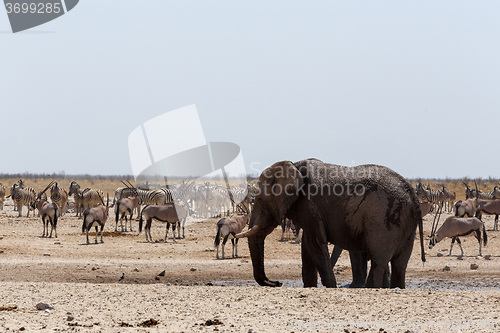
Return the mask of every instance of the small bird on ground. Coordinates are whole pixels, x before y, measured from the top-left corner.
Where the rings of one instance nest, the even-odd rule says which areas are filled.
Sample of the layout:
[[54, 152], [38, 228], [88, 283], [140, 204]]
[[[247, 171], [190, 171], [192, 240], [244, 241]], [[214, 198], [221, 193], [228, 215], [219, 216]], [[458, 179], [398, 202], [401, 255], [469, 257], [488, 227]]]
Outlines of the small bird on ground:
[[124, 279], [125, 276], [123, 272], [122, 275], [120, 279], [119, 278], [119, 282], [124, 280]]

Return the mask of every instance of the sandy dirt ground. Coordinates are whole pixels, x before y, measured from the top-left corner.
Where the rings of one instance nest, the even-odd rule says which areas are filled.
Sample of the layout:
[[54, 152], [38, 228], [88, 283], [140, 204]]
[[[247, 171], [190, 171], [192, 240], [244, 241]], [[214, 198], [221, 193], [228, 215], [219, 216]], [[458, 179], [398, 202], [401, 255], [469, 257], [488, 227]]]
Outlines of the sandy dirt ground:
[[[82, 220], [69, 213], [59, 220], [57, 238], [42, 238], [42, 219], [32, 216], [19, 218], [8, 200], [0, 215], [0, 332], [22, 331], [31, 332], [67, 331], [94, 332], [373, 332], [490, 332], [500, 331], [500, 237], [493, 230], [493, 218], [487, 218], [488, 246], [483, 249], [483, 257], [478, 257], [478, 242], [472, 237], [463, 239], [464, 257], [459, 259], [460, 249], [455, 244], [453, 256], [447, 257], [451, 241], [446, 238], [430, 251], [427, 246], [433, 215], [426, 217], [424, 222], [427, 263], [421, 263], [419, 241], [415, 242], [407, 273], [407, 289], [354, 290], [350, 289], [302, 288], [300, 246], [290, 241], [280, 242], [281, 229], [277, 229], [267, 238], [265, 258], [267, 277], [284, 282], [282, 288], [266, 288], [255, 285], [246, 239], [241, 240], [237, 251], [241, 258], [217, 260], [214, 245], [216, 219], [197, 222], [191, 219], [185, 230], [186, 237], [173, 243], [170, 231], [168, 242], [146, 243], [144, 233], [138, 234], [138, 221], [133, 221], [134, 232], [115, 232], [114, 218], [110, 217], [105, 228], [104, 243], [87, 245], [81, 230]], [[339, 286], [346, 286], [352, 280], [348, 254], [344, 252], [334, 268]], [[151, 233], [156, 240], [164, 237], [165, 225], [155, 222]], [[50, 304], [54, 309], [36, 310], [39, 302]], [[231, 245], [228, 241], [226, 256], [231, 257]]]

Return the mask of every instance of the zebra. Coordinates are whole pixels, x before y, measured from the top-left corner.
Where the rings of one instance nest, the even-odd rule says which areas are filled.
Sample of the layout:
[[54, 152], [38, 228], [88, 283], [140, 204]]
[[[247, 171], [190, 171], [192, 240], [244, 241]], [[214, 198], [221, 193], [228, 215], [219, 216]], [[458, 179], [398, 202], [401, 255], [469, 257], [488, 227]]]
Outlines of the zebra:
[[493, 190], [488, 192], [481, 192], [483, 191], [477, 189], [477, 183], [476, 186], [476, 190], [471, 189], [466, 183], [462, 183], [466, 186], [466, 199], [472, 198], [476, 198], [486, 200], [500, 199], [500, 188], [499, 186], [495, 186]]
[[443, 187], [442, 188], [441, 192], [443, 193], [443, 204], [444, 204], [443, 208], [447, 210], [449, 212], [453, 211], [454, 204], [456, 197], [456, 193], [452, 190], [447, 190], [443, 184], [438, 184]]
[[[476, 193], [476, 190], [472, 190], [471, 193], [472, 197], [476, 197], [480, 199], [487, 200], [492, 200], [496, 198], [500, 198], [498, 195], [500, 195], [499, 194], [496, 189], [492, 190], [494, 191], [487, 192], [483, 192], [480, 190], [479, 189]], [[497, 185], [495, 188], [498, 188]], [[476, 194], [477, 192], [478, 194], [478, 195]]]
[[92, 208], [97, 206], [102, 203], [102, 198], [104, 197], [103, 192], [103, 191], [99, 189], [95, 189], [85, 188], [82, 192], [82, 204], [84, 212], [87, 208]]
[[[137, 193], [137, 194], [141, 200], [142, 205], [163, 205], [165, 201], [165, 192], [161, 190], [150, 190], [136, 189]], [[141, 218], [140, 217], [141, 209], [141, 205], [138, 205], [138, 212], [137, 219]]]
[[4, 202], [5, 193], [7, 192], [5, 192], [5, 188], [0, 182], [0, 210], [3, 210]]
[[80, 190], [80, 185], [79, 185], [74, 181], [72, 181], [70, 185], [68, 196], [74, 195], [75, 209], [75, 213], [76, 211], [75, 217], [82, 216], [83, 210], [83, 199], [82, 190]]
[[169, 204], [173, 204], [174, 202], [174, 195], [175, 195], [173, 190], [169, 188], [161, 188], [160, 190], [162, 193], [162, 205]]
[[66, 211], [66, 207], [68, 199], [68, 193], [62, 188], [58, 186], [57, 181], [51, 188], [50, 197], [52, 202], [58, 204], [56, 205], [60, 208], [58, 213], [60, 217]]
[[[25, 188], [24, 187], [24, 182], [21, 178], [18, 182], [17, 186], [21, 189]], [[12, 185], [12, 186], [10, 190], [10, 195], [6, 198], [12, 197], [14, 190], [16, 184]], [[18, 206], [14, 205], [14, 211], [17, 211], [17, 207]]]
[[445, 195], [443, 191], [439, 190], [432, 190], [429, 185], [427, 187], [423, 185], [420, 181], [417, 185], [416, 190], [417, 197], [423, 202], [430, 202], [434, 204], [434, 206], [438, 206], [442, 205], [445, 200]]
[[130, 188], [124, 188], [120, 187], [115, 190], [114, 201], [115, 202], [120, 199], [132, 196], [136, 193]]
[[24, 188], [19, 188], [19, 184], [14, 184], [12, 188], [12, 194], [8, 197], [12, 197], [14, 202], [14, 206], [17, 206], [18, 213], [18, 217], [22, 217], [22, 207], [27, 205], [28, 210], [27, 217], [29, 217], [29, 213], [31, 205], [35, 202], [36, 196], [34, 189], [30, 187]]
[[[243, 209], [248, 210], [250, 205], [251, 198], [248, 189], [248, 184], [245, 188], [239, 187], [234, 187], [230, 189], [230, 193], [232, 194], [234, 202], [233, 205], [233, 214], [235, 210], [242, 210], [240, 203], [244, 206]], [[243, 212], [239, 212], [245, 214], [250, 212], [244, 211]], [[236, 208], [235, 206], [236, 203]]]

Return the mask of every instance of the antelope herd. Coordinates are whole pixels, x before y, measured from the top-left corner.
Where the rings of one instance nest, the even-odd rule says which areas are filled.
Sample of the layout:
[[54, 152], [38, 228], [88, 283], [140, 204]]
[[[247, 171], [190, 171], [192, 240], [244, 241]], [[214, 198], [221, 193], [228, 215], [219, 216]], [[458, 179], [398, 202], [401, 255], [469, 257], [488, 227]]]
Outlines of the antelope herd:
[[[254, 184], [242, 184], [229, 190], [225, 187], [208, 182], [197, 183], [183, 181], [175, 185], [156, 189], [138, 188], [127, 182], [121, 182], [125, 185], [115, 190], [113, 202], [104, 202], [104, 193], [101, 189], [81, 188], [77, 182], [72, 181], [67, 190], [55, 181], [50, 182], [45, 189], [37, 193], [32, 187], [27, 187], [22, 179], [10, 187], [10, 194], [6, 197], [12, 200], [20, 218], [24, 207], [27, 207], [27, 218], [31, 211], [37, 210], [43, 222], [43, 237], [52, 237], [52, 231], [57, 238], [57, 220], [68, 212], [69, 198], [73, 196], [75, 216], [83, 218], [82, 233], [85, 233], [89, 244], [88, 233], [95, 226], [95, 243], [100, 226], [101, 242], [103, 241], [103, 232], [110, 208], [114, 206], [115, 218], [115, 231], [118, 231], [118, 221], [122, 232], [131, 231], [134, 210], [139, 221], [139, 233], [145, 220], [145, 233], [147, 242], [153, 241], [151, 234], [152, 219], [166, 224], [165, 243], [170, 226], [174, 233], [172, 241], [176, 241], [175, 229], [177, 228], [177, 238], [185, 237], [184, 224], [188, 216], [193, 215], [200, 218], [221, 217], [217, 224], [215, 243], [219, 259], [219, 247], [222, 238], [222, 258], [224, 259], [224, 246], [229, 238], [233, 243], [233, 257], [237, 256], [237, 242], [233, 237], [242, 231], [249, 222], [250, 210], [253, 198], [258, 190]], [[436, 190], [418, 181], [414, 189], [419, 199], [422, 216], [434, 212], [434, 220], [430, 236], [430, 248], [446, 237], [451, 238], [451, 245], [449, 255], [456, 240], [461, 248], [460, 236], [474, 235], [478, 239], [480, 246], [479, 252], [481, 256], [481, 239], [486, 246], [487, 235], [482, 219], [483, 215], [495, 215], [493, 231], [498, 231], [498, 218], [500, 214], [500, 186], [495, 186], [489, 193], [478, 190], [476, 182], [474, 189], [463, 181], [465, 200], [456, 201], [456, 193], [446, 188], [444, 184], [436, 184]], [[282, 242], [287, 231], [290, 240], [290, 227], [299, 232], [301, 225], [294, 225], [292, 221], [285, 219], [282, 223]], [[447, 218], [438, 230], [439, 219], [442, 211], [453, 212], [455, 216]], [[6, 189], [0, 182], [0, 210], [3, 210]], [[296, 234], [296, 243], [301, 240]], [[51, 227], [50, 235], [48, 229], [49, 223]]]
[[[56, 228], [58, 219], [68, 212], [69, 197], [73, 196], [75, 217], [83, 217], [82, 233], [85, 233], [89, 244], [88, 233], [95, 226], [97, 244], [97, 234], [100, 228], [102, 243], [104, 227], [109, 215], [109, 209], [114, 206], [115, 218], [115, 231], [118, 231], [118, 221], [122, 232], [127, 231], [127, 223], [131, 232], [134, 210], [139, 221], [139, 231], [142, 232], [143, 221], [146, 221], [145, 229], [146, 241], [152, 241], [151, 230], [152, 219], [166, 223], [167, 229], [164, 241], [167, 242], [167, 235], [170, 225], [174, 233], [173, 239], [175, 243], [175, 229], [178, 228], [178, 238], [185, 237], [185, 220], [190, 215], [195, 215], [200, 218], [219, 217], [229, 216], [231, 212], [235, 214], [248, 214], [250, 210], [252, 194], [256, 191], [255, 185], [245, 184], [228, 189], [222, 186], [205, 182], [198, 184], [183, 181], [175, 185], [157, 189], [137, 188], [129, 182], [122, 182], [124, 187], [116, 188], [112, 203], [108, 201], [104, 203], [104, 193], [101, 189], [81, 188], [77, 182], [72, 181], [67, 190], [55, 181], [50, 182], [44, 189], [36, 194], [35, 189], [26, 186], [24, 180], [20, 180], [11, 187], [8, 197], [13, 199], [14, 209], [18, 211], [18, 217], [22, 216], [23, 206], [27, 207], [27, 218], [32, 211], [38, 210], [38, 216], [41, 216], [44, 228], [42, 237], [52, 237], [53, 230], [57, 234]], [[5, 188], [0, 182], [0, 210], [4, 208]], [[51, 228], [50, 235], [47, 228], [50, 222]], [[122, 223], [125, 218], [125, 227]]]

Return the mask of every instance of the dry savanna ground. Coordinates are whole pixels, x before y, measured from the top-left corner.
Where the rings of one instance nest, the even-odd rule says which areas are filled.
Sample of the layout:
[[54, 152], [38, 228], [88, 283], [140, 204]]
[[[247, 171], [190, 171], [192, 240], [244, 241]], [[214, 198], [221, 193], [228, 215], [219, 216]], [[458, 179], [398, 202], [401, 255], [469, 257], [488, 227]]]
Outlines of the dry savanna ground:
[[[105, 228], [104, 243], [86, 245], [85, 236], [81, 234], [81, 220], [69, 212], [59, 220], [57, 238], [42, 238], [41, 218], [31, 216], [18, 218], [10, 200], [6, 200], [6, 205], [0, 214], [0, 332], [14, 331], [41, 332], [57, 331], [148, 332], [309, 332], [444, 332], [490, 332], [498, 330], [500, 303], [500, 233], [492, 231], [493, 217], [487, 217], [488, 246], [483, 249], [483, 257], [478, 257], [478, 242], [472, 237], [462, 239], [465, 256], [459, 259], [460, 249], [456, 245], [452, 256], [447, 256], [451, 242], [447, 238], [429, 251], [426, 240], [427, 263], [421, 263], [419, 241], [415, 242], [413, 253], [408, 265], [406, 290], [362, 290], [313, 288], [301, 289], [300, 246], [292, 241], [280, 242], [281, 230], [277, 229], [267, 238], [265, 258], [268, 278], [281, 280], [285, 284], [280, 288], [267, 288], [256, 286], [252, 276], [252, 266], [246, 239], [241, 239], [238, 251], [241, 258], [222, 260], [215, 260], [214, 242], [216, 219], [204, 220], [190, 219], [185, 231], [186, 237], [173, 243], [170, 232], [168, 242], [146, 243], [144, 233], [138, 234], [138, 222], [134, 221], [134, 232], [114, 232], [114, 218], [109, 219]], [[344, 286], [352, 279], [348, 254], [344, 252], [335, 268], [338, 284]], [[156, 240], [164, 237], [165, 225], [155, 222], [151, 233]], [[425, 239], [429, 236], [433, 215], [428, 215], [424, 221]], [[37, 310], [36, 305], [40, 302], [51, 304], [53, 309]], [[110, 194], [121, 184], [117, 182], [107, 186]], [[45, 182], [40, 181], [34, 186], [36, 190], [43, 189]], [[225, 255], [230, 256], [232, 246], [228, 243]]]

